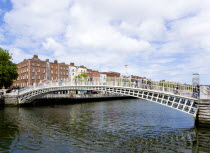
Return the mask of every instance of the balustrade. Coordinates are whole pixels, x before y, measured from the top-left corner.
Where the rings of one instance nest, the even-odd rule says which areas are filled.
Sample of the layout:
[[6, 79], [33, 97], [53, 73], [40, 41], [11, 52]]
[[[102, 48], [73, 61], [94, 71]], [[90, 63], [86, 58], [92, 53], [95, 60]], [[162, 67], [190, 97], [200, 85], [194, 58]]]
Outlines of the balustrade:
[[179, 84], [179, 86], [178, 90], [174, 87], [177, 86], [173, 83], [167, 82], [158, 82], [150, 81], [142, 79], [137, 79], [133, 81], [131, 79], [113, 78], [106, 78], [106, 80], [100, 80], [99, 78], [95, 79], [93, 77], [93, 81], [85, 80], [73, 80], [63, 81], [63, 82], [59, 80], [60, 81], [47, 81], [49, 82], [40, 81], [40, 83], [36, 84], [36, 85], [25, 88], [19, 90], [19, 94], [22, 94], [31, 91], [44, 88], [56, 87], [67, 86], [112, 86], [119, 87], [134, 88], [138, 88], [148, 90], [152, 90], [161, 92], [166, 93], [174, 94], [187, 97], [192, 97], [193, 93], [192, 90], [192, 86]]

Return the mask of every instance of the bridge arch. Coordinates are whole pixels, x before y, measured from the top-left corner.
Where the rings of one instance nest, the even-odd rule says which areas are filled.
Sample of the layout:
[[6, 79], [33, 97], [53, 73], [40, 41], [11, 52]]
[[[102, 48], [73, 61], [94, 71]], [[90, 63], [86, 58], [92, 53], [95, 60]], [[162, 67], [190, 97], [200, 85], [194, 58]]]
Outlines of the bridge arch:
[[130, 96], [150, 101], [166, 106], [191, 115], [196, 116], [197, 110], [197, 99], [194, 98], [177, 95], [170, 93], [166, 93], [164, 92], [147, 89], [140, 88], [124, 87], [115, 86], [97, 85], [81, 85], [77, 86], [73, 85], [75, 86], [63, 86], [47, 87], [39, 88], [34, 90], [23, 92], [20, 93], [18, 97], [19, 104], [23, 104], [30, 103], [34, 100], [46, 94], [53, 92], [65, 90], [94, 90], [105, 91], [111, 93], [115, 93], [123, 95]]

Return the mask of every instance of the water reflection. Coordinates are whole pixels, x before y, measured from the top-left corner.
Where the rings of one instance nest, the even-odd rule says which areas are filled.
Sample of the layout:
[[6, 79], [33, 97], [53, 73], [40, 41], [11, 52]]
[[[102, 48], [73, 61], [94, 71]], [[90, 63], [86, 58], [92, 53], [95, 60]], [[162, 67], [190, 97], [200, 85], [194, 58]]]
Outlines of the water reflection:
[[208, 128], [197, 128], [196, 131], [197, 129], [196, 134], [196, 139], [197, 143], [196, 144], [196, 148], [195, 152], [197, 153], [198, 151], [199, 153], [202, 152], [209, 153], [210, 151], [210, 129]]
[[159, 105], [141, 100], [123, 100], [119, 101], [115, 101], [69, 105], [33, 108], [7, 108], [0, 110], [0, 134], [0, 152], [19, 152], [23, 153], [34, 152], [75, 152], [120, 152], [118, 153], [127, 152], [159, 152], [163, 153], [176, 152], [191, 152], [195, 153], [200, 151], [207, 152], [209, 151], [210, 129], [195, 129], [193, 125], [194, 122], [191, 116]]
[[[10, 147], [13, 143], [13, 139], [14, 140], [18, 132], [18, 126], [19, 125], [15, 124], [15, 121], [13, 117], [11, 119], [9, 114], [5, 113], [4, 109], [1, 106], [0, 109], [0, 152], [7, 151], [5, 150], [9, 150], [12, 148]], [[12, 114], [15, 112], [11, 110], [11, 114]], [[17, 108], [15, 111], [16, 112]]]

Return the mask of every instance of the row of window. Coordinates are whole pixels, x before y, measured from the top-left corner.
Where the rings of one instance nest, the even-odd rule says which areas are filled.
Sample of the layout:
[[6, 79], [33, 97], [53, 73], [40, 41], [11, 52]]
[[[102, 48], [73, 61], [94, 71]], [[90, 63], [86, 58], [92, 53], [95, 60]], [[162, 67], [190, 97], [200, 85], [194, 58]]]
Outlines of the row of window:
[[19, 87], [27, 87], [28, 86], [28, 82], [22, 82], [24, 83], [20, 83], [14, 84], [14, 86]]
[[[21, 76], [16, 79], [18, 80], [22, 80], [30, 78], [27, 76], [29, 75], [24, 75], [26, 76]], [[40, 77], [40, 75], [36, 75], [37, 77], [37, 79], [45, 79], [45, 75], [41, 75]], [[32, 75], [31, 78], [34, 79], [35, 79], [35, 75]]]
[[[61, 71], [60, 74], [63, 75], [68, 75], [70, 73]], [[51, 71], [51, 74], [57, 74], [57, 71]]]
[[[41, 72], [41, 70], [39, 69], [32, 68], [32, 70], [31, 68], [32, 72]], [[45, 69], [42, 69], [42, 73], [45, 73], [46, 72]]]
[[[35, 75], [33, 75], [32, 74], [31, 79], [41, 79], [43, 80], [47, 78], [46, 77], [45, 75], [36, 75], [36, 78], [35, 77]], [[29, 75], [24, 75], [26, 76], [21, 76], [16, 79], [18, 80], [22, 80], [30, 78], [27, 76]], [[56, 80], [59, 78], [55, 76], [50, 78], [52, 79], [50, 80]], [[69, 78], [67, 77], [60, 77], [61, 80], [66, 80]]]
[[[60, 80], [67, 81], [68, 79], [68, 77], [60, 77]], [[51, 77], [51, 80], [57, 80], [59, 78], [57, 77]]]
[[41, 64], [37, 63], [39, 64], [33, 63], [30, 64], [33, 66], [38, 66], [45, 67], [47, 65], [43, 64]]
[[[67, 67], [60, 67], [60, 69], [69, 70], [69, 68]], [[57, 69], [57, 66], [53, 66], [52, 64], [51, 68], [53, 68]]]
[[16, 79], [19, 80], [28, 79], [28, 75], [24, 75], [26, 76], [21, 76]]
[[23, 73], [28, 72], [28, 69], [24, 69], [19, 71], [18, 70], [18, 74], [22, 74]]
[[[41, 64], [37, 63], [39, 64], [33, 63], [30, 64], [33, 66], [37, 66], [46, 67], [46, 64]], [[68, 68], [66, 67], [60, 67], [60, 69], [63, 69], [66, 70], [64, 69], [68, 70]], [[53, 68], [57, 69], [57, 66], [55, 66], [51, 65], [51, 68]]]
[[[28, 69], [24, 69], [19, 71], [18, 70], [18, 74], [22, 74], [23, 73], [28, 72]], [[41, 72], [41, 69], [37, 69], [33, 68], [32, 67], [31, 72]], [[67, 75], [68, 75], [68, 72], [60, 72], [60, 74]], [[57, 71], [51, 71], [51, 74], [57, 74]], [[47, 71], [44, 69], [42, 69], [42, 73], [45, 73]], [[80, 71], [81, 73], [86, 72], [85, 70], [82, 70]], [[74, 72], [74, 69], [71, 71]], [[63, 69], [65, 69], [64, 67]], [[62, 70], [62, 67], [61, 68]], [[74, 75], [74, 74], [73, 73], [73, 75]]]
[[32, 75], [32, 79], [40, 79], [44, 80], [46, 77], [45, 75], [41, 75], [40, 77], [40, 75], [36, 75], [36, 78], [35, 77], [35, 75]]
[[28, 63], [25, 63], [27, 64], [17, 66], [17, 68], [20, 68], [28, 66]]

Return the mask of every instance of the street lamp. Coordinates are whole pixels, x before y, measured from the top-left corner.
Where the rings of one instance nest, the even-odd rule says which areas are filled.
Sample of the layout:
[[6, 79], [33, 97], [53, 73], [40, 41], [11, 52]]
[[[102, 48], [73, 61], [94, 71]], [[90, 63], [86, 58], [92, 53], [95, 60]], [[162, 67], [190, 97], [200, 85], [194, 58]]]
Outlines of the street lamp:
[[128, 65], [127, 64], [123, 66], [125, 66], [125, 70], [127, 76], [128, 75], [127, 70]]
[[126, 78], [128, 76], [130, 80], [130, 86], [131, 84], [131, 78], [128, 73], [127, 71], [128, 65], [127, 64], [123, 66], [125, 66], [126, 76], [127, 74]]

